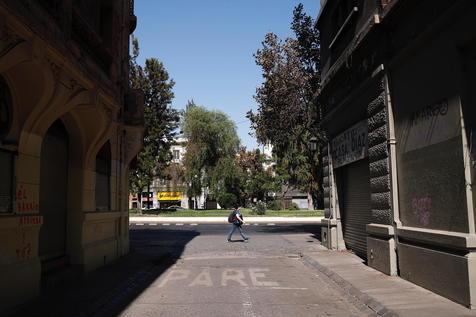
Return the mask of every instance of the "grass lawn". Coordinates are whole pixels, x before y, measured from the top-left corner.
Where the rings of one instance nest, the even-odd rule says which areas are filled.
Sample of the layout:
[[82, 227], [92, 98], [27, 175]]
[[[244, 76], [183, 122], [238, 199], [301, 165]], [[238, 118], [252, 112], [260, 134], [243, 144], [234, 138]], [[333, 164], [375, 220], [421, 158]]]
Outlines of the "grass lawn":
[[[175, 211], [163, 210], [143, 210], [141, 215], [137, 210], [130, 210], [130, 216], [152, 216], [154, 215], [168, 217], [227, 217], [232, 210], [225, 209], [221, 210], [179, 210]], [[273, 210], [267, 210], [265, 215], [254, 215], [251, 213], [251, 209], [243, 208], [241, 211], [244, 217], [251, 217], [249, 216], [257, 217], [320, 217], [324, 214], [323, 210], [281, 210], [277, 211]]]

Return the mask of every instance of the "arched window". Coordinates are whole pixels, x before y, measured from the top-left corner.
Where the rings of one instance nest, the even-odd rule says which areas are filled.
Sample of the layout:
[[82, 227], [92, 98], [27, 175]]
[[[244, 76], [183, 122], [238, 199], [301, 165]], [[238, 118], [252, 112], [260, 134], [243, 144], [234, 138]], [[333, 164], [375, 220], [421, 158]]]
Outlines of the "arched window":
[[111, 146], [109, 140], [101, 149], [98, 153], [96, 157], [96, 184], [95, 189], [96, 211], [107, 211], [111, 209], [111, 192], [110, 187], [111, 165]]
[[[14, 165], [14, 154], [8, 151], [4, 151], [0, 149], [0, 213], [7, 213], [13, 211], [13, 197], [14, 193], [13, 189]], [[12, 100], [10, 90], [5, 80], [0, 75], [0, 145], [10, 130], [12, 118], [11, 119], [12, 111]]]

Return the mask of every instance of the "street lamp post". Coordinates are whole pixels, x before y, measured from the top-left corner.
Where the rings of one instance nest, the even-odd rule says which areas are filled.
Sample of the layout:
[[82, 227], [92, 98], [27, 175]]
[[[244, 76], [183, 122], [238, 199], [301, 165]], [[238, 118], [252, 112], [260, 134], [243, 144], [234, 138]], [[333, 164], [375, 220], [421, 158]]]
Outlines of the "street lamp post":
[[311, 151], [314, 152], [317, 150], [317, 138], [315, 137], [311, 137], [309, 140], [309, 146]]
[[[314, 154], [317, 150], [318, 142], [317, 138], [313, 136], [309, 140], [309, 147], [311, 151], [313, 156], [313, 161], [314, 159]], [[312, 204], [312, 209], [316, 208], [315, 207], [313, 198], [311, 194], [312, 193], [308, 193], [308, 205], [309, 207], [309, 202], [313, 203]]]
[[198, 210], [198, 199], [196, 195], [195, 188], [196, 190], [198, 176], [196, 173], [194, 176], [194, 194], [195, 198], [194, 209], [197, 210]]

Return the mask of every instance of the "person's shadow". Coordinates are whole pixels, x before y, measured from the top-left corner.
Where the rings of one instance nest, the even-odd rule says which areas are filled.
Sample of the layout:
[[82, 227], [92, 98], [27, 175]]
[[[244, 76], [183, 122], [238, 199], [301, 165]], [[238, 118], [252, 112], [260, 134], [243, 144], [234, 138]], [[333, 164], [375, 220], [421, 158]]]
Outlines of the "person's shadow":
[[231, 239], [227, 242], [231, 243], [235, 243], [238, 242], [247, 243], [248, 241], [249, 240], [237, 239]]

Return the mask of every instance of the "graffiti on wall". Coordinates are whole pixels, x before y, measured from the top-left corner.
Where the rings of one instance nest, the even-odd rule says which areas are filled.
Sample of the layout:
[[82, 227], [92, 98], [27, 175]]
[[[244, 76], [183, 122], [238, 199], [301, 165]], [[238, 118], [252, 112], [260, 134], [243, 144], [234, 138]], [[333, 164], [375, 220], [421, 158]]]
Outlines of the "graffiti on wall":
[[430, 218], [432, 203], [432, 199], [429, 197], [416, 197], [418, 198], [413, 198], [411, 202], [412, 206], [413, 215], [415, 216], [419, 224], [423, 226], [428, 226], [430, 222]]
[[461, 139], [461, 114], [458, 100], [452, 100], [444, 99], [418, 108], [407, 115], [405, 119], [398, 123], [399, 127], [400, 150], [406, 153], [434, 145], [456, 138]]
[[16, 193], [16, 202], [17, 212], [22, 213], [33, 212], [37, 212], [39, 209], [39, 203], [33, 199], [29, 198], [26, 188], [23, 187], [23, 185], [19, 185], [19, 186]]
[[31, 242], [27, 241], [25, 231], [22, 231], [22, 237], [20, 245], [15, 251], [16, 251], [16, 256], [18, 260], [24, 260], [29, 259], [32, 253], [32, 246]]
[[26, 260], [30, 258], [32, 254], [32, 243], [31, 239], [27, 239], [26, 230], [24, 229], [26, 226], [37, 225], [42, 225], [42, 217], [38, 215], [39, 216], [20, 216], [18, 221], [18, 225], [21, 229], [21, 239], [17, 240], [20, 242], [18, 246], [15, 250], [17, 260], [22, 260], [20, 261]]
[[440, 116], [446, 116], [448, 112], [448, 101], [449, 100], [445, 99], [430, 105], [424, 107], [415, 111], [411, 115], [411, 120], [412, 126], [416, 126], [420, 124], [423, 124]]
[[19, 219], [19, 226], [36, 225], [40, 225], [42, 222], [41, 216], [21, 216]]

